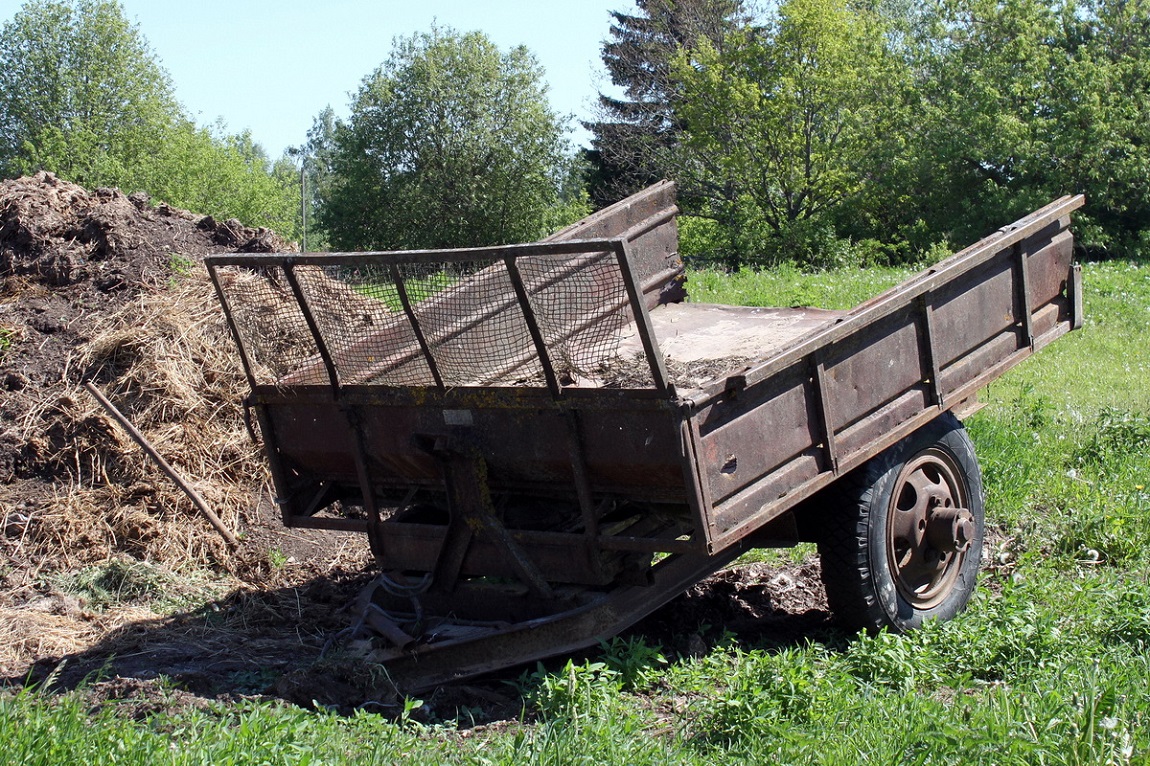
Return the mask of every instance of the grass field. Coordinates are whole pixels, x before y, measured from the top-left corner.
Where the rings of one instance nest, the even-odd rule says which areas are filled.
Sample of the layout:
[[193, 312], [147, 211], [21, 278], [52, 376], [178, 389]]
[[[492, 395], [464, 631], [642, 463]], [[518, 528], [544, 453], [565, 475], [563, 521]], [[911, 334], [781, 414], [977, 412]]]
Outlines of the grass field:
[[[525, 706], [520, 720], [471, 728], [467, 709], [426, 722], [413, 699], [398, 720], [364, 712], [350, 717], [259, 700], [130, 717], [114, 702], [93, 706], [79, 693], [56, 695], [29, 690], [0, 694], [0, 737], [9, 763], [227, 764], [232, 763], [700, 764], [731, 763], [846, 764], [1117, 764], [1150, 762], [1150, 266], [1110, 261], [1085, 266], [1088, 320], [1084, 329], [1059, 341], [990, 387], [985, 408], [968, 422], [986, 475], [989, 542], [982, 580], [968, 612], [948, 624], [932, 624], [910, 635], [830, 635], [791, 645], [755, 644], [733, 636], [698, 658], [667, 657], [641, 640], [617, 641], [594, 657], [553, 673], [527, 674], [518, 685]], [[689, 285], [696, 301], [845, 308], [907, 277], [902, 270], [809, 274], [783, 270], [769, 274], [695, 272]]]

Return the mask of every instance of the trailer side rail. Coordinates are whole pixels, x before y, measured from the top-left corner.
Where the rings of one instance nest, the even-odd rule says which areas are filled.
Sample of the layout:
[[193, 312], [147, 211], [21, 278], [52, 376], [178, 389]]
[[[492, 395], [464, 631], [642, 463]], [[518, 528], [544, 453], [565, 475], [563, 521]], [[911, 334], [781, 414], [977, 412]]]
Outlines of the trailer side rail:
[[747, 535], [896, 442], [945, 410], [970, 411], [978, 390], [1062, 334], [1082, 325], [1081, 271], [1072, 264], [1073, 242], [1068, 216], [1085, 202], [1080, 195], [1061, 199], [986, 238], [846, 314], [833, 325], [798, 340], [769, 359], [691, 396], [693, 437], [708, 516], [707, 545], [717, 551]]

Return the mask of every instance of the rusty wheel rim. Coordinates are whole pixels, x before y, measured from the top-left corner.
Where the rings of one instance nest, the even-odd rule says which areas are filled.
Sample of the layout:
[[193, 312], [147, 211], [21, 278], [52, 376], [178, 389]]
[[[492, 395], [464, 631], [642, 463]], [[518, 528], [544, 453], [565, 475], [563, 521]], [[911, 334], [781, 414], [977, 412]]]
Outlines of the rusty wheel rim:
[[917, 609], [924, 610], [935, 607], [947, 598], [960, 574], [974, 535], [973, 518], [969, 510], [968, 490], [957, 461], [947, 452], [931, 447], [903, 465], [896, 479], [887, 516], [886, 545], [890, 573], [900, 595]]

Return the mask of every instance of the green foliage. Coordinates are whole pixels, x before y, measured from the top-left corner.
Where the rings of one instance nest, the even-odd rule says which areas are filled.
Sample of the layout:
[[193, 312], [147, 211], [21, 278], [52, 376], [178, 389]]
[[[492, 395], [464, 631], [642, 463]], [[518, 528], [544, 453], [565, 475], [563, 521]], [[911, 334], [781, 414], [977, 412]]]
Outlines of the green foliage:
[[688, 274], [687, 289], [693, 302], [753, 306], [812, 306], [831, 309], [849, 309], [910, 277], [913, 272], [905, 268], [873, 268], [862, 269], [850, 267], [817, 272], [804, 271], [789, 262], [772, 269], [759, 271], [745, 268], [732, 272], [719, 269], [695, 269]]
[[270, 227], [288, 240], [299, 237], [299, 181], [297, 168], [286, 159], [272, 163], [260, 145], [256, 144], [248, 132], [235, 135], [227, 135], [222, 124], [210, 128], [199, 128], [189, 121], [182, 121], [168, 133], [162, 150], [147, 161], [138, 164], [139, 183], [152, 195], [174, 206], [213, 216], [220, 220], [236, 218], [246, 225]]
[[20, 331], [16, 328], [0, 325], [0, 359], [2, 359], [6, 353], [20, 338]]
[[281, 569], [287, 564], [289, 560], [286, 554], [278, 548], [272, 548], [268, 550], [267, 558], [269, 563], [273, 569]]
[[219, 124], [214, 129], [198, 128], [175, 99], [172, 84], [138, 28], [127, 21], [121, 5], [114, 0], [28, 0], [5, 26], [0, 34], [0, 173], [9, 178], [45, 169], [86, 187], [117, 186], [127, 193], [145, 191], [158, 200], [222, 219], [238, 218], [248, 225], [270, 227], [289, 239], [298, 234], [299, 193], [294, 166], [282, 163], [273, 165], [249, 134], [227, 135]]
[[526, 692], [525, 697], [532, 707], [542, 715], [551, 718], [561, 718], [570, 721], [594, 715], [602, 711], [613, 693], [622, 688], [618, 672], [603, 662], [585, 662], [577, 665], [569, 659], [559, 674], [548, 673], [541, 664], [533, 673], [521, 680], [520, 685]]
[[598, 120], [585, 125], [594, 134], [593, 149], [589, 154], [593, 167], [590, 182], [592, 200], [602, 207], [661, 179], [668, 171], [664, 151], [678, 141], [683, 126], [675, 111], [679, 85], [672, 72], [672, 62], [683, 48], [694, 48], [704, 39], [721, 51], [729, 32], [746, 27], [750, 20], [747, 4], [739, 0], [637, 0], [634, 15], [611, 10], [610, 37], [602, 43], [601, 56], [612, 85], [622, 93], [617, 96], [600, 93]]
[[876, 15], [850, 6], [843, 0], [787, 0], [758, 28], [740, 30], [729, 35], [721, 51], [705, 39], [676, 58], [673, 70], [681, 89], [676, 115], [686, 127], [680, 145], [673, 150], [675, 172], [695, 213], [721, 222], [729, 232], [729, 263], [773, 264], [788, 261], [825, 266], [841, 265], [849, 246], [836, 235], [829, 213], [858, 195], [866, 179], [869, 155], [882, 145], [898, 105], [899, 83], [907, 78], [907, 70], [886, 50], [883, 21]]
[[1117, 254], [1139, 257], [1146, 245], [1144, 232], [1150, 222], [1150, 205], [1144, 193], [1145, 172], [1150, 156], [1146, 115], [1150, 114], [1150, 27], [1145, 23], [1150, 7], [1144, 0], [1065, 0], [1053, 3], [1036, 0], [957, 0], [937, 4], [923, 3], [924, 12], [910, 56], [917, 76], [910, 113], [915, 121], [901, 174], [887, 179], [886, 225], [901, 228], [924, 220], [931, 231], [965, 242], [986, 233], [987, 224], [1005, 215], [1008, 219], [1066, 193], [1085, 192], [1090, 205], [1076, 221], [1084, 246]]
[[667, 661], [659, 647], [648, 645], [642, 637], [634, 636], [625, 639], [615, 635], [610, 641], [602, 644], [606, 668], [616, 674], [622, 689], [633, 691], [645, 688], [653, 682], [666, 665]]
[[193, 259], [187, 256], [177, 253], [173, 253], [169, 255], [169, 268], [175, 278], [180, 278], [187, 277], [195, 273], [197, 262]]
[[58, 587], [83, 599], [89, 608], [99, 611], [126, 604], [148, 606], [157, 612], [185, 607], [215, 590], [216, 586], [207, 582], [205, 577], [198, 574], [178, 575], [160, 566], [128, 557], [118, 557], [90, 566], [58, 579]]
[[[838, 0], [788, 0], [769, 7], [755, 22], [710, 27], [723, 33], [673, 37], [654, 11], [646, 24], [612, 29], [619, 38], [603, 48], [607, 66], [619, 65], [617, 48], [628, 42], [628, 71], [643, 72], [650, 89], [608, 104], [629, 116], [624, 122], [597, 123], [597, 158], [603, 165], [607, 147], [633, 145], [631, 178], [665, 175], [679, 182], [684, 210], [716, 222], [703, 241], [687, 239], [684, 250], [733, 267], [787, 262], [824, 268], [857, 263], [894, 265], [927, 261], [934, 246], [974, 241], [997, 227], [1067, 193], [1085, 193], [1089, 206], [1074, 221], [1081, 246], [1099, 255], [1144, 258], [1150, 246], [1150, 200], [1144, 191], [1150, 149], [1150, 0], [944, 0], [896, 0], [859, 4]], [[679, 51], [668, 59], [666, 49], [675, 43]], [[728, 5], [712, 4], [714, 14]]]
[[575, 220], [585, 209], [584, 195], [570, 183], [574, 169], [567, 155], [563, 124], [548, 106], [540, 66], [523, 46], [502, 53], [485, 35], [435, 28], [430, 32], [395, 41], [390, 58], [364, 81], [351, 106], [349, 121], [335, 125], [329, 175], [317, 192], [322, 193], [317, 218], [334, 247], [347, 250], [460, 247], [534, 240], [557, 221]]
[[171, 581], [170, 577], [144, 563], [125, 559], [114, 559], [103, 564], [81, 570], [67, 584], [68, 590], [84, 596], [93, 606], [100, 607], [151, 600], [158, 596]]
[[1101, 467], [1110, 462], [1123, 460], [1128, 456], [1150, 451], [1150, 417], [1143, 414], [1124, 412], [1111, 408], [1105, 408], [1099, 413], [1096, 425], [1087, 441], [1078, 452], [1079, 462]]
[[0, 170], [8, 178], [46, 167], [78, 183], [100, 186], [131, 172], [132, 168], [162, 148], [164, 133], [180, 113], [169, 78], [157, 62], [137, 28], [127, 21], [119, 4], [105, 0], [73, 0], [69, 2], [30, 0], [5, 24], [0, 35]]

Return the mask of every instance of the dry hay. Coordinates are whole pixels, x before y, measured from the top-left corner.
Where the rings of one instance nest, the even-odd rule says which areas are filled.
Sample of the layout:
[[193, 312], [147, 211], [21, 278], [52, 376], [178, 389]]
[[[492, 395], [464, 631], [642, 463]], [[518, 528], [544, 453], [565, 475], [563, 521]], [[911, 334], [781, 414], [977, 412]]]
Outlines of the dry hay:
[[[249, 435], [240, 404], [249, 390], [232, 340], [201, 259], [210, 253], [292, 250], [273, 233], [192, 214], [112, 190], [88, 191], [47, 174], [0, 183], [0, 586], [0, 673], [13, 680], [62, 656], [77, 657], [87, 651], [135, 654], [131, 637], [160, 619], [153, 609], [173, 610], [164, 599], [196, 579], [190, 575], [206, 567], [215, 571], [213, 586], [188, 597], [188, 603], [213, 598], [212, 590], [280, 589], [290, 593], [330, 571], [359, 571], [370, 557], [362, 540], [304, 530], [282, 530], [273, 504], [260, 446]], [[98, 604], [76, 587], [74, 575], [121, 561], [160, 568], [177, 577], [150, 600]], [[241, 538], [240, 549], [232, 552], [192, 504], [82, 386], [91, 379]], [[250, 271], [236, 278], [249, 281], [254, 294], [268, 294], [267, 278]], [[272, 332], [307, 331], [296, 324]], [[204, 642], [189, 636], [190, 653]], [[281, 623], [270, 633], [292, 633]], [[243, 620], [245, 600], [237, 600]], [[268, 554], [278, 548], [278, 563]]]
[[240, 406], [247, 389], [236, 351], [200, 258], [207, 253], [293, 249], [269, 231], [153, 205], [142, 195], [127, 197], [115, 189], [88, 191], [43, 172], [37, 176], [0, 182], [0, 322], [6, 342], [0, 350], [0, 383], [7, 392], [0, 402], [0, 553], [9, 563], [0, 573], [5, 588], [2, 602], [17, 603], [40, 573], [86, 565], [122, 553], [175, 566], [208, 564], [258, 579], [262, 565], [248, 560], [253, 551], [230, 552], [193, 505], [81, 386], [91, 378], [234, 531], [249, 532], [256, 523], [256, 503], [270, 495], [264, 462], [244, 423]]
[[[205, 274], [185, 278], [170, 291], [147, 291], [112, 315], [96, 319], [92, 340], [80, 348], [74, 363], [86, 378], [93, 378], [162, 455], [189, 481], [230, 528], [241, 528], [267, 478], [259, 450], [246, 431], [237, 404], [247, 391]], [[119, 551], [149, 560], [203, 564], [228, 558], [221, 539], [197, 515], [188, 497], [159, 473], [147, 457], [78, 384], [48, 390], [22, 421], [19, 437], [42, 472], [56, 478], [51, 495], [0, 499], [5, 518], [24, 525], [18, 543], [21, 557], [51, 561], [51, 566], [67, 568], [102, 560]]]
[[[327, 373], [321, 362], [316, 344], [295, 296], [279, 269], [255, 270], [238, 267], [225, 267], [217, 270], [216, 274], [230, 307], [233, 319], [241, 332], [255, 379], [262, 383], [274, 383], [292, 374], [308, 376], [308, 382], [323, 384], [327, 382]], [[364, 294], [348, 282], [329, 274], [322, 266], [296, 266], [294, 271], [308, 296], [310, 309], [322, 332], [337, 339], [359, 338], [364, 332], [393, 313], [383, 301]]]
[[25, 672], [31, 662], [41, 657], [62, 657], [76, 653], [104, 637], [140, 621], [155, 618], [156, 614], [149, 608], [137, 606], [122, 607], [103, 614], [86, 612], [76, 599], [39, 599], [19, 607], [0, 607], [0, 673], [5, 677], [13, 677]]

